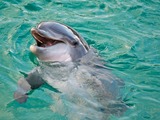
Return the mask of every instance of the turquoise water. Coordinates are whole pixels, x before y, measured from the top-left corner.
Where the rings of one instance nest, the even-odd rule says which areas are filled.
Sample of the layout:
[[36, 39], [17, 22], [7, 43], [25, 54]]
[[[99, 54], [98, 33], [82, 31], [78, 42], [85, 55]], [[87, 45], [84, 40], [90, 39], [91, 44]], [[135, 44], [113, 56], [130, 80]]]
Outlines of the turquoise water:
[[49, 120], [66, 120], [65, 115], [61, 115], [53, 112], [50, 107], [53, 102], [52, 98], [50, 96], [50, 89], [44, 86], [36, 90], [30, 95], [30, 99], [25, 104], [19, 104], [13, 100], [13, 93], [16, 89], [18, 79], [22, 77], [24, 73], [31, 71], [37, 64], [34, 57], [29, 50], [29, 46], [34, 43], [34, 41], [30, 33], [30, 29], [42, 21], [54, 20], [68, 25], [77, 30], [85, 39], [90, 45], [97, 49], [101, 57], [105, 59], [107, 68], [110, 68], [115, 75], [124, 80], [125, 86], [122, 92], [122, 98], [129, 107], [129, 108], [122, 116], [118, 117], [111, 115], [109, 119], [114, 120], [159, 120], [160, 116], [160, 46], [160, 0], [132, 0], [128, 1], [124, 0], [94, 0], [90, 1], [84, 0], [54, 0], [56, 1], [46, 0], [39, 1], [33, 0], [4, 0], [0, 2], [0, 49], [0, 120], [26, 120], [30, 119]]

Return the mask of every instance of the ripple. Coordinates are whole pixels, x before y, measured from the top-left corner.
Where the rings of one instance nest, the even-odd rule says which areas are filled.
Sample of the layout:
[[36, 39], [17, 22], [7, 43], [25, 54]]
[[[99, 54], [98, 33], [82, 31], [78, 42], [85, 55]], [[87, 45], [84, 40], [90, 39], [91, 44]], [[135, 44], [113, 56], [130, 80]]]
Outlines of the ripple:
[[[3, 113], [0, 118], [4, 118], [4, 116], [10, 116], [11, 120], [16, 115], [19, 119], [28, 117], [28, 109], [30, 109], [29, 116], [31, 119], [37, 117], [41, 113], [43, 118], [50, 116], [54, 118], [60, 117], [58, 118], [67, 119], [65, 117], [52, 112], [50, 109], [45, 107], [47, 103], [45, 99], [46, 93], [41, 93], [42, 91], [34, 94], [30, 100], [30, 102], [26, 108], [18, 104], [12, 106], [12, 104], [6, 109], [6, 102], [13, 101], [12, 94], [16, 87], [16, 81], [23, 76], [21, 73], [27, 73], [34, 67], [37, 65], [35, 58], [29, 51], [29, 46], [35, 42], [30, 34], [30, 29], [38, 23], [42, 21], [54, 20], [69, 25], [78, 31], [86, 40], [91, 46], [97, 49], [98, 53], [107, 61], [106, 66], [114, 71], [112, 72], [125, 81], [125, 87], [122, 93], [124, 100], [129, 107], [125, 114], [120, 119], [159, 119], [160, 117], [159, 113], [160, 109], [159, 105], [159, 91], [160, 83], [159, 85], [160, 61], [160, 48], [159, 50], [160, 40], [160, 0], [133, 0], [129, 1], [115, 0], [108, 0], [110, 1], [103, 0], [99, 1], [99, 0], [90, 1], [86, 0], [72, 0], [68, 1], [64, 0], [57, 0], [53, 1], [49, 0], [38, 1], [34, 0], [12, 0], [8, 1], [4, 1], [1, 1], [0, 8], [0, 20], [1, 24], [0, 29], [1, 34], [0, 37], [1, 42], [0, 47], [0, 86], [1, 90], [0, 91], [4, 96], [0, 101], [1, 105], [1, 112]], [[38, 100], [39, 107], [36, 106], [36, 100]], [[110, 119], [119, 119], [114, 117]], [[15, 107], [18, 112], [16, 114]]]
[[24, 6], [27, 10], [32, 11], [39, 11], [43, 9], [38, 5], [35, 3], [28, 3], [28, 4]]

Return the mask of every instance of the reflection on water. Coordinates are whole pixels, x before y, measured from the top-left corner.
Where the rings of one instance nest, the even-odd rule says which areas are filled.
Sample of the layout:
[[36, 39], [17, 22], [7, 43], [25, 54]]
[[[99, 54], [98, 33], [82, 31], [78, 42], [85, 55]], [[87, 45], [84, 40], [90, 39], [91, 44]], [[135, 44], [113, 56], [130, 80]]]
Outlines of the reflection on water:
[[[1, 94], [0, 105], [0, 119], [37, 119], [37, 117], [41, 120], [53, 118], [54, 119], [60, 119], [67, 120], [66, 116], [58, 113], [54, 113], [49, 106], [55, 102], [51, 97], [53, 91], [48, 86], [44, 86], [34, 91], [31, 95], [27, 103], [21, 104], [16, 103], [13, 99], [13, 93], [16, 89], [16, 83], [23, 75], [23, 73], [27, 73], [36, 66], [36, 61], [34, 56], [28, 50], [29, 46], [35, 42], [30, 35], [30, 28], [38, 23], [42, 21], [55, 20], [59, 22], [64, 23], [76, 29], [86, 40], [90, 45], [97, 49], [99, 53], [106, 61], [106, 66], [117, 76], [124, 80], [125, 84], [125, 87], [122, 91], [122, 98], [129, 107], [129, 109], [121, 116], [118, 119], [125, 119], [156, 120], [160, 117], [159, 113], [160, 109], [159, 104], [160, 99], [159, 89], [160, 85], [159, 81], [160, 63], [160, 51], [159, 47], [160, 41], [160, 20], [160, 8], [159, 10], [160, 2], [157, 0], [133, 0], [125, 2], [126, 1], [116, 0], [108, 1], [104, 0], [98, 1], [76, 0], [64, 1], [66, 0], [59, 1], [57, 0], [53, 2], [50, 0], [38, 1], [34, 0], [30, 1], [24, 0], [5, 0], [0, 2], [0, 23], [1, 21], [0, 30], [1, 34], [0, 37], [1, 41], [0, 46], [0, 90]], [[117, 119], [114, 115], [110, 115], [111, 120]]]

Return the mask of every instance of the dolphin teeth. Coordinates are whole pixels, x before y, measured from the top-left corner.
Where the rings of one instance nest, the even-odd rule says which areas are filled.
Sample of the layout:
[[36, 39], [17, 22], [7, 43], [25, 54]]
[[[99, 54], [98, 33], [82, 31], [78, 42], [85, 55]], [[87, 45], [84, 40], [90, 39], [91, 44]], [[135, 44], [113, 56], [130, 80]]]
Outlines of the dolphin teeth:
[[43, 43], [43, 42], [37, 39], [38, 42]]

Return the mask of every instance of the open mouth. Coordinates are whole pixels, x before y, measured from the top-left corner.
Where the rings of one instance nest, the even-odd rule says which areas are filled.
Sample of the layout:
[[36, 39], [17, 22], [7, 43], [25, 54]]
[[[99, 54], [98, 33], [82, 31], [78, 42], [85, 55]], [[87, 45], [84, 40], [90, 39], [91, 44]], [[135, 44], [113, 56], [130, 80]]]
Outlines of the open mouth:
[[62, 41], [53, 39], [43, 35], [42, 34], [38, 32], [38, 29], [37, 31], [34, 27], [31, 31], [32, 35], [36, 41], [38, 47], [47, 47], [55, 45], [59, 43], [65, 43]]

